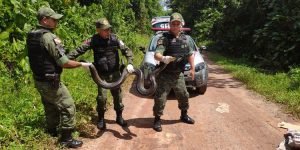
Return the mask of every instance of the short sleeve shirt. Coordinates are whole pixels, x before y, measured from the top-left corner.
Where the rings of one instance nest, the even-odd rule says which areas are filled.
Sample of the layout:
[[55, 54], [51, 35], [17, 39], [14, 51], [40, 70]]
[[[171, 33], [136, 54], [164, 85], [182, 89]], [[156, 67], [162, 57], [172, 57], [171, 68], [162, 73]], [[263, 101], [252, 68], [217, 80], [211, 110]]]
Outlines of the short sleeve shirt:
[[[165, 44], [164, 46], [164, 41], [166, 37], [163, 36], [159, 38], [157, 42], [157, 46], [155, 52], [155, 53], [159, 53], [164, 54], [164, 53], [166, 49]], [[194, 50], [193, 49], [194, 45], [193, 47], [193, 43], [191, 37], [189, 35], [185, 35], [187, 39], [187, 42], [189, 46], [189, 49], [188, 56], [192, 55]]]
[[63, 51], [63, 46], [60, 40], [57, 36], [52, 33], [48, 32], [43, 35], [43, 42], [46, 49], [49, 53], [51, 57], [52, 56], [58, 65], [62, 66], [69, 61], [68, 57], [65, 54], [64, 49]]

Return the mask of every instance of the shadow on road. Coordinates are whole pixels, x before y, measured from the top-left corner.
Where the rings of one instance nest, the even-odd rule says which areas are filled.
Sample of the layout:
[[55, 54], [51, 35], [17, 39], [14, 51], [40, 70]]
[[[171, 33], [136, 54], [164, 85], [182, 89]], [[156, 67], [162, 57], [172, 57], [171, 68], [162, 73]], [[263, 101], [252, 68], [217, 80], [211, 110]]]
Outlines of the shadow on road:
[[[127, 120], [129, 127], [131, 126], [135, 126], [137, 128], [152, 128], [153, 126], [154, 117], [152, 118], [135, 118]], [[162, 125], [168, 125], [177, 123], [182, 122], [178, 119], [179, 120], [167, 120], [161, 119], [162, 121]]]
[[153, 99], [153, 95], [151, 96], [144, 96], [139, 93], [138, 92], [136, 88], [137, 78], [138, 77], [135, 77], [131, 84], [129, 89], [129, 93], [130, 93], [138, 97], [145, 98]]
[[[134, 138], [132, 137], [137, 137], [137, 135], [135, 133], [131, 132], [130, 127], [133, 126], [137, 128], [152, 128], [153, 126], [154, 117], [152, 118], [135, 118], [126, 120], [128, 124], [128, 126], [126, 127], [122, 127], [122, 128], [126, 133], [121, 134], [119, 131], [114, 130], [109, 127], [111, 123], [112, 124], [116, 124], [115, 120], [113, 120], [105, 119], [107, 127], [107, 129], [103, 130], [94, 129], [99, 131], [95, 133], [92, 131], [88, 131], [88, 129], [83, 130], [79, 131], [80, 133], [80, 137], [94, 139], [101, 137], [105, 132], [109, 132], [111, 133], [117, 138], [125, 140], [130, 140]], [[162, 125], [169, 125], [178, 123], [182, 122], [178, 119], [179, 120], [166, 120], [162, 119]], [[93, 127], [90, 128], [96, 128], [96, 122], [93, 122]]]
[[[148, 100], [149, 99], [154, 100], [154, 95], [150, 96], [144, 96], [138, 93], [138, 91], [136, 89], [136, 82], [137, 82], [136, 78], [135, 78], [132, 83], [129, 89], [129, 93], [130, 93], [138, 97], [144, 98]], [[171, 90], [167, 98], [167, 100], [177, 100], [177, 99], [173, 90]], [[191, 90], [188, 90], [190, 97], [195, 97], [200, 95], [196, 92]]]
[[[242, 82], [238, 82], [235, 78], [231, 77], [225, 77], [230, 73], [220, 68], [215, 68], [209, 67], [208, 70], [209, 70], [208, 87], [223, 88], [229, 87], [230, 88], [238, 88], [242, 86], [243, 86], [243, 84]], [[222, 76], [222, 78], [217, 78], [213, 75]]]
[[103, 135], [103, 133], [108, 132], [110, 132], [117, 138], [125, 140], [129, 140], [134, 139], [132, 138], [137, 136], [137, 135], [133, 133], [128, 129], [130, 128], [124, 127], [123, 126], [123, 130], [127, 132], [126, 133], [122, 134], [119, 132], [115, 130], [113, 130], [109, 128], [107, 128], [106, 130], [102, 131], [101, 129], [98, 133], [99, 135]]
[[[102, 130], [98, 130], [97, 127], [97, 123], [96, 119], [92, 119], [92, 124], [88, 127], [83, 128], [85, 129], [81, 129], [79, 130], [80, 134], [80, 137], [93, 139], [101, 137], [105, 132], [110, 132], [116, 137], [120, 139], [129, 140], [133, 139], [132, 138], [137, 136], [136, 134], [132, 133], [128, 127], [122, 127], [122, 129], [127, 133], [122, 134], [118, 131], [114, 130], [109, 127], [111, 123], [112, 124], [116, 124], [116, 121], [114, 120], [105, 119], [106, 124], [107, 128], [108, 129]], [[92, 117], [93, 118], [96, 116]]]

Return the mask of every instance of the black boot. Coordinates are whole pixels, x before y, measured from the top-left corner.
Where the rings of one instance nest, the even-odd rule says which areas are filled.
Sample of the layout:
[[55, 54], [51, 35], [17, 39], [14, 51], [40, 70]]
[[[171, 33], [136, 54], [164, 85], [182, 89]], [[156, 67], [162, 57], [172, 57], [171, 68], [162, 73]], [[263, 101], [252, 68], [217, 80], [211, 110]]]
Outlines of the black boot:
[[105, 130], [106, 129], [106, 125], [104, 117], [104, 111], [103, 113], [101, 112], [99, 113], [98, 114], [99, 120], [97, 124], [97, 128], [101, 130]]
[[47, 128], [46, 130], [46, 134], [47, 133], [53, 137], [58, 137], [58, 133], [56, 128]]
[[68, 129], [63, 129], [65, 130], [62, 130], [61, 136], [60, 143], [63, 147], [72, 148], [77, 148], [82, 146], [83, 142], [78, 140], [73, 139], [71, 133], [72, 135], [72, 130]]
[[192, 118], [187, 115], [187, 110], [183, 110], [182, 109], [181, 114], [180, 120], [185, 123], [192, 124], [196, 123], [195, 122]]
[[126, 127], [127, 126], [127, 122], [123, 119], [122, 114], [122, 110], [118, 110], [120, 111], [116, 111], [116, 117], [117, 115], [116, 120], [117, 124], [118, 124], [123, 127]]
[[161, 122], [160, 116], [155, 116], [153, 128], [155, 131], [160, 132], [162, 131]]

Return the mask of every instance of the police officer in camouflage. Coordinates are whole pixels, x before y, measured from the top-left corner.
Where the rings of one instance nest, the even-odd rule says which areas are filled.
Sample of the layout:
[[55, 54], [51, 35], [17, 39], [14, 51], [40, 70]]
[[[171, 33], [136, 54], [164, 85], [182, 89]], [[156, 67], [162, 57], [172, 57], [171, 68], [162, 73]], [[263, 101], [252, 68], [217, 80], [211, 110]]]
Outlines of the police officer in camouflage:
[[47, 129], [46, 131], [52, 136], [58, 136], [58, 131], [61, 131], [61, 136], [59, 141], [62, 146], [72, 148], [76, 148], [82, 146], [83, 142], [73, 139], [71, 135], [75, 125], [75, 110], [76, 112], [74, 101], [65, 85], [60, 80], [60, 76], [62, 72], [63, 68], [74, 68], [82, 66], [87, 68], [92, 64], [88, 63], [82, 63], [75, 61], [69, 60], [65, 54], [65, 51], [61, 43], [61, 41], [53, 32], [57, 25], [58, 21], [63, 15], [55, 13], [50, 7], [41, 7], [38, 11], [37, 16], [38, 22], [37, 28], [29, 32], [27, 36], [27, 47], [30, 66], [33, 73], [34, 82], [37, 89], [41, 96], [42, 103], [43, 103], [45, 112]]
[[[135, 70], [132, 65], [133, 61], [133, 53], [115, 34], [111, 33], [111, 26], [106, 18], [101, 18], [95, 22], [96, 28], [97, 33], [92, 36], [92, 37], [88, 39], [79, 47], [76, 50], [69, 53], [68, 56], [70, 59], [74, 59], [83, 54], [88, 50], [92, 49], [94, 57], [94, 64], [101, 78], [102, 79], [108, 82], [113, 82], [119, 79], [121, 75], [120, 66], [120, 62], [119, 64], [120, 59], [119, 55], [118, 50], [121, 50], [122, 55], [126, 56], [128, 65], [126, 66], [128, 72], [131, 73]], [[96, 126], [101, 130], [106, 129], [106, 124], [104, 119], [104, 115], [106, 110], [107, 92], [107, 89], [102, 88], [98, 85], [98, 94], [96, 98], [97, 104], [97, 109], [99, 120]], [[113, 97], [114, 109], [116, 112], [116, 122], [121, 126], [126, 128], [127, 124], [123, 119], [122, 114], [124, 106], [122, 102], [122, 92], [120, 87], [113, 89], [109, 89]]]
[[160, 61], [166, 64], [168, 64], [165, 70], [160, 73], [157, 78], [158, 87], [155, 94], [154, 99], [154, 103], [153, 112], [155, 117], [154, 122], [153, 129], [159, 132], [162, 131], [161, 122], [160, 118], [163, 114], [163, 112], [166, 102], [166, 98], [172, 88], [178, 100], [178, 106], [181, 111], [180, 121], [190, 124], [194, 124], [194, 120], [186, 114], [189, 107], [189, 101], [188, 103], [189, 94], [186, 87], [183, 73], [185, 64], [188, 62], [191, 66], [190, 72], [190, 76], [194, 79], [195, 70], [194, 63], [194, 59], [192, 46], [189, 46], [192, 44], [191, 37], [181, 32], [181, 28], [183, 24], [183, 19], [180, 13], [173, 13], [170, 17], [170, 31], [162, 34], [164, 35], [158, 40], [157, 45], [156, 51], [154, 56], [156, 60]]

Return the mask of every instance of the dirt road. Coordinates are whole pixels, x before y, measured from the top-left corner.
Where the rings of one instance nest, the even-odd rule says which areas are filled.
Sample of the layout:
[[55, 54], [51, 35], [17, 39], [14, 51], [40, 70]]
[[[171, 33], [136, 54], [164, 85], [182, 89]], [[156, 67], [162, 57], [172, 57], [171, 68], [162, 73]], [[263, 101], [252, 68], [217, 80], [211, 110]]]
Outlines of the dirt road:
[[95, 129], [96, 135], [83, 138], [84, 144], [81, 149], [87, 149], [91, 150], [102, 149], [119, 149], [123, 150], [136, 149], [155, 149], [188, 150], [193, 149], [202, 150], [274, 150], [283, 139], [283, 134], [287, 130], [276, 127], [280, 121], [294, 122], [291, 118], [281, 112], [278, 106], [267, 101], [257, 94], [246, 89], [242, 83], [235, 80], [227, 73], [218, 66], [209, 61], [209, 86], [205, 95], [195, 95], [191, 94], [190, 103], [189, 115], [195, 119], [196, 123], [193, 125], [186, 124], [179, 121], [180, 112], [177, 106], [177, 101], [174, 97], [170, 96], [166, 106], [162, 120], [163, 132], [157, 132], [152, 129], [153, 119], [152, 112], [153, 98], [142, 98], [137, 95], [132, 87], [129, 92], [124, 92], [124, 105], [125, 103], [124, 117], [129, 123], [129, 128], [122, 128], [115, 123], [115, 114], [112, 108], [106, 113], [107, 125], [107, 130], [102, 132]]

